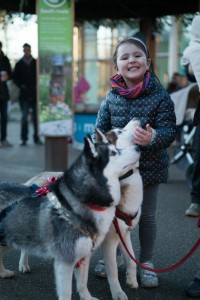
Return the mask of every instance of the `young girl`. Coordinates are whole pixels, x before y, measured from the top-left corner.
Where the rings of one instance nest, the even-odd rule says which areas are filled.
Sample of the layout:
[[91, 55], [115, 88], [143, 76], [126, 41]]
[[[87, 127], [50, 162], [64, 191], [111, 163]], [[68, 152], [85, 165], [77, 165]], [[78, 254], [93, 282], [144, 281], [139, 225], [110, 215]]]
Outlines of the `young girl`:
[[[168, 174], [168, 158], [166, 150], [174, 140], [176, 135], [176, 119], [174, 111], [174, 105], [169, 95], [161, 85], [153, 72], [151, 61], [146, 45], [139, 38], [129, 37], [120, 42], [117, 46], [113, 57], [115, 69], [117, 74], [111, 78], [111, 89], [102, 103], [99, 110], [95, 126], [103, 132], [106, 132], [113, 128], [122, 128], [134, 117], [140, 120], [141, 126], [136, 129], [134, 133], [136, 143], [141, 146], [140, 171], [143, 180], [144, 190], [144, 194], [142, 208], [142, 212], [139, 224], [139, 236], [141, 249], [140, 254], [140, 262], [147, 267], [154, 268], [152, 261], [154, 247], [156, 236], [156, 216], [155, 218], [158, 189], [160, 183], [166, 182]], [[158, 279], [156, 273], [140, 269], [140, 279], [142, 287], [154, 287], [158, 285]], [[105, 271], [105, 267], [100, 260], [95, 269], [96, 276], [106, 276]]]

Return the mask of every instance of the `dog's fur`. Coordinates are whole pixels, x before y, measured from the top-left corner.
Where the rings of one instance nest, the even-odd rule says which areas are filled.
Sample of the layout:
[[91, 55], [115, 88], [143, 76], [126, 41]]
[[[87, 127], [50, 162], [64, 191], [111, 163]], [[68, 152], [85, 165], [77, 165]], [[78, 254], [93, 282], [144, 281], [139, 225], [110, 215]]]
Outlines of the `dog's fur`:
[[[14, 273], [5, 269], [2, 262], [3, 255], [8, 249], [10, 245], [22, 250], [22, 255], [19, 268], [26, 273], [29, 269], [26, 253], [32, 253], [46, 258], [50, 258], [54, 260], [54, 265], [58, 298], [61, 300], [71, 299], [71, 287], [73, 270], [77, 263], [84, 259], [84, 264], [79, 268], [75, 268], [75, 273], [78, 291], [81, 299], [89, 300], [94, 299], [90, 294], [87, 288], [87, 284], [89, 263], [93, 248], [95, 249], [100, 245], [108, 231], [115, 214], [115, 208], [120, 199], [120, 186], [118, 178], [130, 170], [130, 164], [138, 161], [139, 157], [138, 150], [129, 148], [125, 151], [117, 151], [113, 145], [105, 144], [94, 144], [88, 136], [85, 140], [85, 144], [83, 152], [76, 161], [56, 182], [51, 185], [51, 189], [58, 199], [63, 208], [57, 210], [48, 199], [47, 197], [31, 197], [29, 187], [18, 184], [4, 183], [0, 185], [0, 212], [6, 207], [18, 200], [15, 194], [21, 194], [22, 198], [14, 208], [1, 220], [5, 233], [5, 241], [8, 246], [0, 246], [0, 277], [12, 277]], [[105, 136], [97, 131], [98, 136], [100, 136], [101, 143], [106, 143]], [[105, 208], [104, 212], [94, 207]]]

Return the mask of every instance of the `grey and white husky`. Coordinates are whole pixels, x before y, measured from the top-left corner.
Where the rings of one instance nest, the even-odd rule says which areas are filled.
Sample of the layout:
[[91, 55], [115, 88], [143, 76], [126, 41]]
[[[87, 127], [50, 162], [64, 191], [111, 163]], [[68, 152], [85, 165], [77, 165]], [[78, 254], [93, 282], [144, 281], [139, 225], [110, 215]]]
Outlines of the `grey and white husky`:
[[[139, 160], [139, 153], [137, 147], [129, 148], [125, 151], [117, 150], [115, 146], [107, 143], [106, 138], [101, 132], [97, 131], [98, 139], [101, 143], [94, 144], [89, 136], [84, 139], [84, 148], [80, 156], [63, 175], [50, 185], [51, 193], [56, 196], [58, 203], [53, 203], [45, 196], [30, 195], [30, 188], [16, 183], [5, 183], [0, 184], [0, 231], [1, 235], [0, 258], [0, 277], [12, 277], [14, 273], [4, 268], [2, 258], [5, 252], [12, 246], [22, 251], [19, 268], [23, 271], [27, 271], [29, 267], [27, 262], [25, 253], [31, 253], [46, 258], [51, 258], [54, 262], [54, 266], [58, 300], [65, 300], [71, 299], [72, 287], [72, 276], [74, 270], [78, 291], [81, 299], [87, 300], [96, 299], [89, 292], [87, 286], [89, 262], [93, 251], [101, 244], [109, 229], [115, 214], [115, 210], [116, 206], [119, 202], [121, 196], [119, 178], [129, 171], [131, 164]], [[77, 268], [78, 263], [81, 267]]]

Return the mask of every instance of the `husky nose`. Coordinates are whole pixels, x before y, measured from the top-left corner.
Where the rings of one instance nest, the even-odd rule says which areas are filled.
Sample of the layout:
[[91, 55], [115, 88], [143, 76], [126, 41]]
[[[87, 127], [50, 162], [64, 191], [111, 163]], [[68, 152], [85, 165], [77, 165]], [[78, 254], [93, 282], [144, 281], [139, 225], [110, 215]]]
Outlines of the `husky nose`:
[[137, 145], [135, 145], [135, 150], [138, 152], [140, 152], [140, 147]]

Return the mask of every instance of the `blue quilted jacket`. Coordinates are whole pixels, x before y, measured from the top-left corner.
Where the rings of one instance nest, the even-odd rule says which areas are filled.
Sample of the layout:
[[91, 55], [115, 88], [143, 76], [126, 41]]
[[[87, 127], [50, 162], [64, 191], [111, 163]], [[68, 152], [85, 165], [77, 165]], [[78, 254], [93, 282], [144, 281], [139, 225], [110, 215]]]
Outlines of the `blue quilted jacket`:
[[134, 117], [140, 120], [141, 126], [145, 129], [148, 122], [156, 131], [156, 137], [150, 144], [144, 147], [141, 147], [140, 170], [144, 185], [156, 184], [166, 182], [168, 174], [168, 157], [166, 149], [174, 141], [176, 134], [176, 119], [174, 109], [174, 105], [169, 95], [162, 86], [158, 83], [153, 74], [151, 74], [150, 83], [143, 94], [133, 99], [129, 99], [119, 95], [117, 91], [112, 88], [108, 93], [105, 99], [102, 103], [99, 109], [95, 126], [103, 132], [106, 132], [113, 128], [122, 128]]

